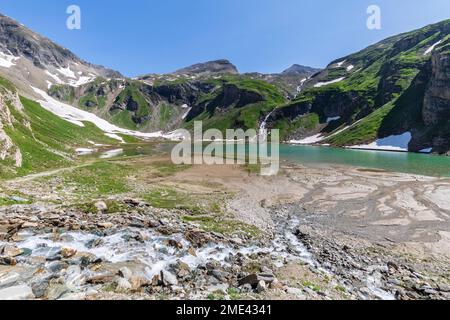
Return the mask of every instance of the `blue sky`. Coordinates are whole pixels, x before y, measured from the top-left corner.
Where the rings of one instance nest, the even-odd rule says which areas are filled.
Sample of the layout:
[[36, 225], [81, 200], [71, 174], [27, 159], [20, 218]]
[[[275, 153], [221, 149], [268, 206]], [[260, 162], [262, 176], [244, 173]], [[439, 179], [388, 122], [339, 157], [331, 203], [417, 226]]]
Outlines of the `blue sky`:
[[[113, 68], [128, 76], [133, 76], [145, 73], [159, 73], [170, 72], [193, 63], [222, 58], [226, 58], [235, 63], [241, 72], [278, 72], [295, 63], [321, 68], [335, 59], [356, 51], [386, 37], [450, 18], [450, 0], [343, 0], [339, 1], [325, 0], [158, 0], [57, 0], [0, 0], [0, 12], [14, 18], [30, 28], [68, 48], [85, 60]], [[81, 7], [82, 14], [82, 30], [71, 30], [66, 29], [66, 8], [73, 3]], [[366, 26], [367, 7], [372, 4], [380, 6], [382, 13], [382, 29], [369, 31]]]

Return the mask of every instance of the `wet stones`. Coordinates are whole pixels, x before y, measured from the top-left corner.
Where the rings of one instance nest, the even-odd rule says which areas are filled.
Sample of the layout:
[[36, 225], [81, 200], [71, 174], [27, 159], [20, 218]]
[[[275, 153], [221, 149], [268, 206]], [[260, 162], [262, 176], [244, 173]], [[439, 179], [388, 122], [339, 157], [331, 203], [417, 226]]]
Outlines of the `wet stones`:
[[24, 250], [16, 247], [14, 246], [4, 245], [6, 246], [0, 247], [0, 256], [12, 258], [16, 257], [23, 254]]
[[91, 277], [87, 279], [87, 283], [90, 284], [96, 285], [99, 284], [104, 284], [112, 282], [115, 280], [115, 276], [111, 274], [101, 274], [103, 275], [98, 275]]
[[21, 300], [34, 299], [35, 297], [32, 290], [30, 286], [26, 285], [18, 285], [20, 286], [15, 286], [3, 289], [0, 289], [0, 300]]
[[212, 238], [206, 233], [202, 231], [198, 230], [190, 230], [186, 232], [185, 232], [184, 236], [186, 240], [190, 242], [194, 247], [199, 248], [200, 248], [212, 241]]
[[62, 248], [61, 253], [62, 257], [65, 259], [71, 258], [77, 254], [77, 250], [70, 248]]
[[0, 265], [13, 266], [15, 266], [17, 264], [17, 260], [15, 258], [9, 257], [0, 257]]
[[170, 246], [180, 250], [183, 249], [183, 245], [179, 242], [175, 240], [171, 239], [167, 240], [168, 247], [169, 246]]
[[178, 285], [178, 281], [176, 276], [169, 272], [165, 270], [162, 270], [160, 274], [161, 278], [161, 281], [164, 286], [174, 286]]

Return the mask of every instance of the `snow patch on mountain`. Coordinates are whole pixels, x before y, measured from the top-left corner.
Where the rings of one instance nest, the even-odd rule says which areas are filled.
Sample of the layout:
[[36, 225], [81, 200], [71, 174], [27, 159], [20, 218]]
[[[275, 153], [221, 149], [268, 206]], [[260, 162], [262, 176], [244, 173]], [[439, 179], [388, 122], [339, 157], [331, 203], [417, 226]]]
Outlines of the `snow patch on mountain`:
[[325, 139], [327, 137], [322, 136], [322, 134], [320, 133], [300, 140], [294, 140], [288, 141], [292, 144], [299, 144], [303, 145], [314, 144], [321, 141]]
[[377, 139], [376, 141], [369, 144], [352, 146], [348, 147], [351, 149], [365, 149], [374, 150], [393, 151], [397, 151], [408, 152], [408, 146], [412, 138], [411, 132], [408, 131], [400, 135], [392, 135], [385, 138]]
[[63, 75], [68, 78], [71, 78], [76, 79], [75, 73], [70, 68], [70, 66], [66, 67], [68, 68], [58, 68], [57, 71]]
[[344, 80], [345, 78], [346, 77], [342, 77], [340, 78], [326, 82], [319, 82], [314, 85], [315, 88], [317, 88], [332, 84], [340, 82]]
[[427, 55], [431, 53], [435, 48], [437, 46], [443, 41], [441, 40], [439, 40], [439, 41], [435, 43], [431, 46], [425, 51], [424, 55]]
[[60, 102], [51, 97], [44, 91], [34, 87], [30, 87], [43, 98], [37, 101], [45, 109], [64, 119], [69, 122], [84, 128], [83, 122], [90, 122], [96, 125], [100, 129], [105, 132], [106, 135], [122, 142], [125, 141], [117, 134], [124, 134], [146, 139], [157, 138], [161, 138], [173, 140], [179, 140], [181, 137], [176, 131], [171, 133], [166, 134], [161, 131], [152, 133], [147, 133], [129, 130], [118, 127], [91, 113], [74, 107], [70, 105]]
[[335, 116], [337, 117], [328, 117], [326, 121], [327, 123], [331, 123], [330, 122], [339, 120], [341, 117], [339, 116]]
[[16, 64], [16, 61], [20, 59], [20, 57], [18, 57], [8, 54], [1, 52], [0, 53], [0, 67], [6, 68], [10, 68]]

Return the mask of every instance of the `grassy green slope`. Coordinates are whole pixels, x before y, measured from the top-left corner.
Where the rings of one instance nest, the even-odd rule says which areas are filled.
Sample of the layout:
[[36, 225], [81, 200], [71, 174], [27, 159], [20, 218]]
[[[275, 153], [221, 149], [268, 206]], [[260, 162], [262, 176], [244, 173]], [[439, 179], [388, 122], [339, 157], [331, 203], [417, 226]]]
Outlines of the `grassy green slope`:
[[[84, 123], [84, 127], [77, 126], [62, 119], [44, 109], [37, 103], [21, 96], [20, 100], [23, 106], [23, 110], [17, 110], [8, 101], [6, 104], [14, 120], [12, 126], [5, 126], [4, 130], [14, 143], [21, 151], [23, 159], [22, 167], [18, 168], [13, 168], [12, 163], [6, 160], [0, 162], [0, 177], [9, 177], [17, 175], [24, 175], [52, 168], [56, 168], [70, 164], [76, 147], [85, 146], [89, 145], [89, 141], [105, 144], [117, 144], [117, 140], [109, 138], [99, 129], [93, 123]], [[0, 86], [3, 90], [15, 91], [11, 84], [2, 79]]]
[[[450, 19], [440, 23], [384, 40], [359, 52], [335, 61], [320, 76], [320, 82], [330, 81], [342, 77], [346, 78], [342, 81], [317, 88], [311, 87], [303, 91], [297, 99], [282, 107], [287, 109], [300, 105], [309, 105], [311, 114], [318, 114], [323, 124], [331, 107], [339, 107], [343, 110], [341, 115], [342, 119], [337, 123], [330, 124], [323, 132], [331, 133], [359, 121], [349, 129], [333, 136], [327, 142], [337, 145], [347, 145], [370, 142], [379, 137], [395, 133], [400, 130], [419, 129], [424, 129], [421, 117], [421, 105], [427, 79], [422, 76], [431, 58], [430, 54], [424, 55], [425, 51], [441, 39], [441, 44], [436, 47], [434, 51], [441, 51], [448, 47], [448, 35], [444, 31], [450, 29]], [[298, 115], [297, 118], [279, 119], [274, 126], [289, 134], [298, 129], [307, 129], [311, 122], [304, 123], [301, 119], [306, 115]], [[345, 61], [345, 65], [354, 65], [353, 69], [349, 71], [344, 67], [336, 67], [335, 63]], [[419, 78], [426, 83], [415, 81]]]

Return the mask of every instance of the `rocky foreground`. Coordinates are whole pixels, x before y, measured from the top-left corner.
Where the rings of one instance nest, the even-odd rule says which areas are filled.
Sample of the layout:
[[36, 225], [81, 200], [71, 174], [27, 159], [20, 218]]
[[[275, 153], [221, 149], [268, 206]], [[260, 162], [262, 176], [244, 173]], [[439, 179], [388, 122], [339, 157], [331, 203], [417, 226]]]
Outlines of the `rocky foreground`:
[[[446, 198], [432, 196], [447, 192], [448, 182], [444, 180], [397, 175], [397, 184], [392, 180], [395, 175], [352, 170], [336, 171], [332, 174], [325, 169], [286, 167], [280, 177], [266, 178], [249, 175], [236, 167], [227, 172], [210, 169], [192, 168], [162, 180], [173, 184], [190, 183], [193, 197], [200, 188], [198, 171], [204, 172], [200, 179], [208, 179], [210, 189], [219, 181], [234, 191], [240, 186], [248, 185], [225, 200], [227, 213], [232, 212], [236, 221], [246, 220], [259, 231], [239, 223], [231, 225], [232, 233], [210, 225], [203, 216], [186, 219], [186, 208], [161, 209], [143, 199], [117, 195], [113, 198], [120, 206], [120, 212], [109, 213], [110, 202], [99, 200], [93, 203], [91, 213], [76, 207], [47, 202], [13, 205], [0, 207], [0, 299], [262, 299], [450, 299], [448, 246], [444, 238], [449, 222], [440, 218], [448, 213]], [[408, 186], [413, 195], [417, 188], [435, 188], [426, 209], [400, 198], [394, 202], [383, 190], [388, 185], [402, 194]], [[400, 222], [386, 211], [395, 205], [409, 205], [410, 223]], [[381, 230], [373, 215], [382, 214], [385, 228]], [[436, 221], [432, 219], [431, 211], [439, 215]], [[402, 215], [402, 210], [397, 206], [395, 215]], [[22, 186], [29, 187], [29, 182], [19, 181]], [[248, 182], [259, 187], [252, 190]], [[350, 183], [360, 194], [346, 185]], [[380, 200], [385, 207], [375, 205]], [[230, 220], [220, 220], [223, 225]]]

